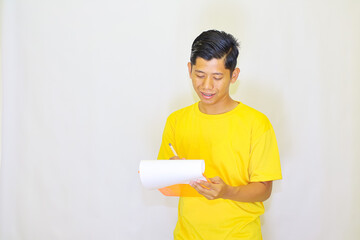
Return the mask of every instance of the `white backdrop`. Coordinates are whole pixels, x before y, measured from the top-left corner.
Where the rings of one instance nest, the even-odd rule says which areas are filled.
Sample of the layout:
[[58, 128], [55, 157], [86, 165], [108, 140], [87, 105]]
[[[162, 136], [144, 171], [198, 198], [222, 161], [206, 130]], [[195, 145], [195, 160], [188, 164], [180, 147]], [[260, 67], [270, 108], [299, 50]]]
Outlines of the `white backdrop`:
[[48, 1], [44, 0], [3, 0], [1, 16], [1, 53], [3, 92], [2, 133], [2, 154], [0, 178], [0, 240], [97, 239], [145, 239], [164, 240], [171, 239], [177, 216], [177, 199], [162, 197], [159, 192], [143, 190], [138, 179], [137, 171], [139, 160], [156, 158], [166, 117], [173, 111], [197, 101], [186, 72], [191, 43], [201, 31], [215, 28], [230, 32], [241, 41], [239, 65], [241, 71], [239, 82], [231, 88], [232, 97], [265, 113], [273, 124], [278, 139], [284, 180], [275, 182], [272, 197], [265, 204], [267, 209], [262, 221], [264, 239], [279, 240], [357, 239], [360, 235], [360, 176], [360, 147], [360, 2], [355, 0], [233, 1], [177, 1], [155, 0], [151, 1], [77, 0]]

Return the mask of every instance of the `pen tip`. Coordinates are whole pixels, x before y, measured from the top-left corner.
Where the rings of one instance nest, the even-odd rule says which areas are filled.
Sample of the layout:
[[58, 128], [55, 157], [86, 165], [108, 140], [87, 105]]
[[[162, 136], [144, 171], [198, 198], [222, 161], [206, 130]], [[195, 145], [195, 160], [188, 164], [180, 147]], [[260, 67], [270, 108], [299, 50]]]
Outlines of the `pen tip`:
[[172, 146], [170, 142], [169, 145], [170, 146]]

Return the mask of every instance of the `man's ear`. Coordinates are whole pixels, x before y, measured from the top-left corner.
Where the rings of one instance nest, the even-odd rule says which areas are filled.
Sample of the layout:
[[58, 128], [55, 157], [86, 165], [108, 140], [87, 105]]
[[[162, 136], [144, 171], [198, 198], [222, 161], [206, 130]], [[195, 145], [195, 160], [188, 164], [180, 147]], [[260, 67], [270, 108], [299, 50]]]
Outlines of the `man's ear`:
[[187, 66], [188, 66], [189, 77], [191, 78], [192, 66], [191, 62], [188, 62]]
[[235, 68], [233, 72], [231, 77], [231, 81], [229, 82], [234, 83], [235, 83], [239, 75], [240, 71], [240, 69], [239, 68]]

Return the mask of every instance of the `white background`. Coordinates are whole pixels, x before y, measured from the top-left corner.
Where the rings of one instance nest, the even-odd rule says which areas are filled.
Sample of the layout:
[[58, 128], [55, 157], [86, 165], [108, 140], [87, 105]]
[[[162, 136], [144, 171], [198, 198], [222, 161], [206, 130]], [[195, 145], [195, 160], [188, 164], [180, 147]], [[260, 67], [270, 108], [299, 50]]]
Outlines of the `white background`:
[[165, 198], [156, 191], [147, 191], [141, 187], [137, 173], [139, 160], [156, 158], [166, 117], [173, 111], [197, 101], [188, 76], [186, 67], [192, 42], [203, 30], [220, 29], [233, 34], [242, 43], [238, 65], [241, 70], [239, 81], [230, 89], [234, 98], [265, 113], [273, 124], [278, 140], [284, 180], [275, 182], [271, 199], [265, 202], [266, 212], [262, 219], [264, 240], [279, 240], [358, 239], [360, 232], [360, 176], [360, 150], [360, 2], [355, 0], [234, 1], [192, 0], [177, 1], [155, 0], [151, 1], [79, 0], [3, 0], [1, 12], [1, 49], [3, 105], [2, 114], [2, 154], [0, 178], [0, 240], [107, 239], [145, 239], [164, 240], [171, 239], [177, 216], [177, 198]]

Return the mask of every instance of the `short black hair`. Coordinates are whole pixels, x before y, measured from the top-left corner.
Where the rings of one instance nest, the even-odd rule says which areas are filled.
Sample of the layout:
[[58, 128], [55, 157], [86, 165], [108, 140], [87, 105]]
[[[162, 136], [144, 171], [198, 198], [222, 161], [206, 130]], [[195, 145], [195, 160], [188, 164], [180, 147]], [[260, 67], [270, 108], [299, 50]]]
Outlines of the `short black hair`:
[[201, 33], [194, 41], [192, 45], [191, 51], [191, 55], [190, 60], [192, 65], [196, 65], [196, 59], [199, 57], [204, 59], [208, 61], [214, 58], [219, 59], [223, 58], [225, 55], [225, 68], [230, 70], [231, 75], [236, 67], [239, 50], [238, 51], [239, 44], [235, 38], [230, 34], [223, 31], [213, 30], [209, 30]]

